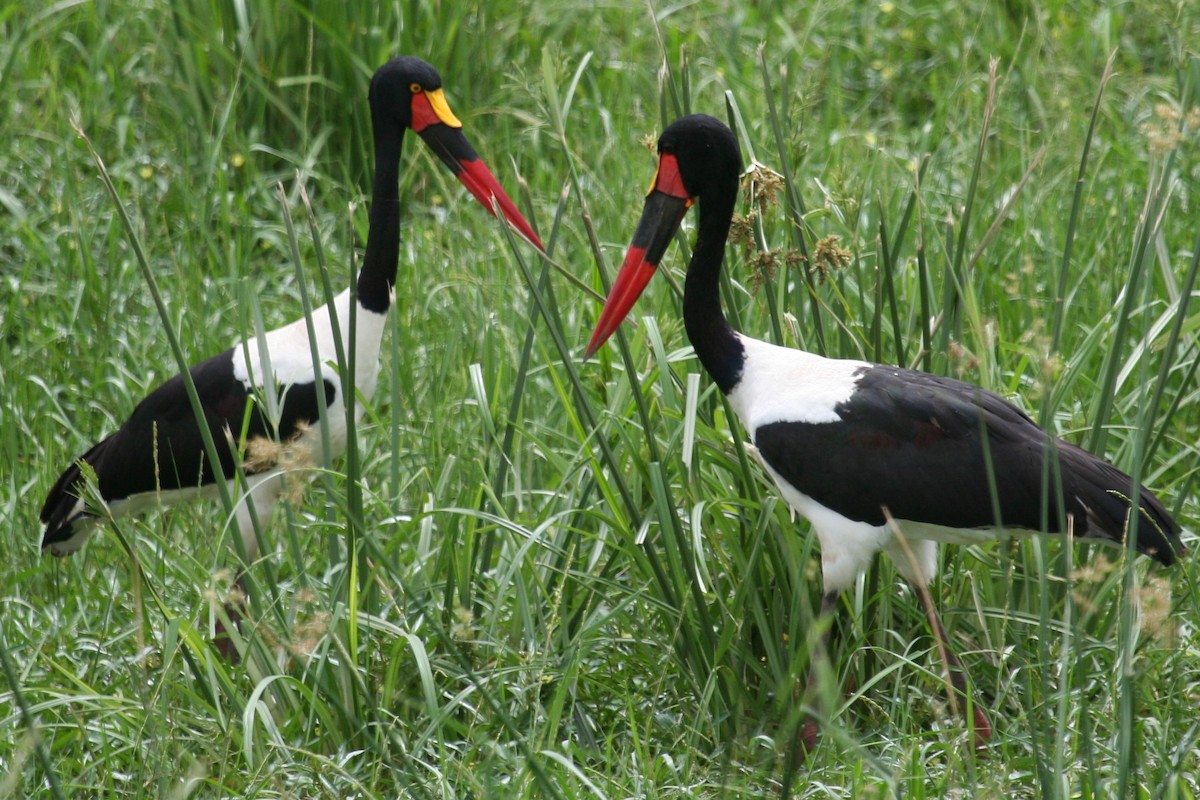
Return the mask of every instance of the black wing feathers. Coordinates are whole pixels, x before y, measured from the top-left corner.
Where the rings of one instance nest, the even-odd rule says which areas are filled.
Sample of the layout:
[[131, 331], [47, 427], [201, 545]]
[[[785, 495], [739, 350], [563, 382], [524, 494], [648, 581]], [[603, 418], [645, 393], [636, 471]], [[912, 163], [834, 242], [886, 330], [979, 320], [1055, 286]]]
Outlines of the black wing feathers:
[[[1000, 396], [964, 382], [903, 369], [877, 366], [863, 369], [855, 394], [835, 408], [842, 421], [829, 423], [777, 422], [761, 426], [752, 434], [763, 459], [800, 492], [850, 519], [882, 525], [885, 505], [894, 518], [957, 528], [1009, 527], [1061, 533], [1066, 515], [1072, 516], [1075, 535], [1124, 540], [1133, 479], [1106, 462], [1070, 444], [1049, 437], [1028, 416]], [[1151, 492], [1141, 488], [1137, 550], [1169, 564], [1181, 550], [1177, 525]], [[1047, 504], [1043, 504], [1043, 469], [1048, 451], [1056, 455], [1062, 486], [1061, 494], [1052, 474]]]
[[[155, 389], [140, 402], [120, 429], [87, 451], [80, 459], [90, 464], [97, 474], [99, 493], [108, 502], [141, 493], [207, 485], [215, 480], [214, 470], [205, 455], [202, 434], [192, 410], [182, 376], [176, 375]], [[261, 437], [289, 441], [318, 419], [318, 397], [313, 383], [291, 385], [281, 394], [282, 406], [278, 430], [271, 424], [244, 384], [234, 376], [232, 349], [192, 366], [190, 373], [217, 450], [223, 475], [233, 475], [234, 461], [227, 430], [236, 440], [245, 429], [247, 439]], [[54, 529], [65, 522], [78, 496], [79, 468], [74, 462], [60, 477], [48, 495], [40, 517], [48, 526], [46, 540], [52, 543]], [[336, 399], [336, 387], [328, 381], [322, 381], [327, 407]]]

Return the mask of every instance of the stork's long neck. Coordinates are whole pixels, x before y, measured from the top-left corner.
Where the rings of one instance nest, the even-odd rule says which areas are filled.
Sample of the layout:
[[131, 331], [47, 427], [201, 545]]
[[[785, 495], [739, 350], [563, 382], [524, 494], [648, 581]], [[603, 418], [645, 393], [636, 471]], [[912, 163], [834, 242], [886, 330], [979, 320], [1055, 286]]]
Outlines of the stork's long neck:
[[714, 192], [700, 198], [697, 238], [684, 283], [683, 314], [686, 332], [700, 361], [722, 392], [728, 395], [739, 382], [745, 358], [744, 349], [737, 334], [729, 324], [721, 308], [720, 295], [720, 276], [726, 243], [730, 229], [737, 189], [736, 177], [730, 190]]
[[376, 119], [375, 124], [375, 166], [369, 215], [368, 239], [362, 268], [358, 278], [358, 295], [360, 306], [367, 311], [386, 313], [391, 306], [392, 290], [396, 280], [399, 251], [400, 207], [398, 190], [400, 157], [403, 132], [395, 123]]

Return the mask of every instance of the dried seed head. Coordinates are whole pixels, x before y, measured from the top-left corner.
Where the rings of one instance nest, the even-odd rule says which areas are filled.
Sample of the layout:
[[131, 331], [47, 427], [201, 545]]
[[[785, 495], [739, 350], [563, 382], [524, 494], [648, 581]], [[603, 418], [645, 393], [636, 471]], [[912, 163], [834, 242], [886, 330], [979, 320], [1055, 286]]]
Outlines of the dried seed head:
[[243, 456], [243, 466], [246, 471], [252, 473], [262, 472], [275, 467], [279, 462], [284, 449], [284, 445], [264, 436], [257, 436], [246, 440]]
[[1185, 120], [1185, 124], [1188, 129], [1193, 132], [1200, 130], [1200, 106], [1194, 106], [1188, 113]]
[[782, 174], [754, 161], [743, 174], [742, 180], [749, 202], [760, 209], [776, 205], [778, 201], [778, 194], [784, 187], [785, 183]]
[[773, 281], [777, 273], [781, 259], [779, 250], [769, 250], [767, 251], [759, 251], [747, 258], [747, 266], [750, 272], [748, 283], [752, 291], [757, 291], [766, 281]]
[[1137, 609], [1142, 630], [1163, 647], [1173, 647], [1177, 636], [1178, 630], [1171, 613], [1171, 589], [1170, 582], [1162, 576], [1149, 576], [1144, 583], [1133, 588], [1133, 600]]
[[312, 655], [329, 629], [330, 614], [326, 611], [320, 610], [308, 617], [298, 621], [292, 629], [288, 649], [294, 656], [307, 657]]
[[852, 261], [852, 252], [840, 245], [840, 237], [834, 233], [816, 241], [813, 251], [812, 272], [817, 278], [819, 282], [824, 283], [832, 273], [847, 267]]
[[1175, 149], [1183, 139], [1182, 131], [1172, 125], [1166, 125], [1159, 123], [1147, 122], [1139, 126], [1139, 131], [1146, 137], [1150, 151], [1153, 155], [1161, 156]]
[[961, 376], [970, 371], [977, 369], [980, 364], [979, 358], [965, 348], [959, 341], [951, 341], [948, 346], [947, 351], [948, 360], [954, 365], [956, 375]]
[[278, 442], [265, 436], [257, 436], [246, 440], [242, 453], [244, 469], [249, 473], [259, 473], [274, 469], [282, 470], [288, 483], [287, 501], [299, 502], [310, 479], [309, 473], [315, 465], [311, 443], [304, 436], [311, 426], [300, 421], [293, 436], [285, 442]]
[[1051, 384], [1062, 371], [1063, 363], [1061, 357], [1057, 354], [1047, 354], [1041, 359], [1040, 366], [1040, 378], [1043, 383], [1047, 384]]
[[450, 633], [453, 638], [460, 641], [469, 641], [474, 638], [473, 633], [475, 625], [474, 613], [469, 609], [463, 606], [459, 606], [455, 608], [454, 614], [456, 620], [451, 627]]
[[729, 240], [735, 247], [740, 247], [747, 251], [752, 251], [756, 249], [756, 245], [753, 234], [753, 220], [758, 212], [752, 210], [749, 215], [734, 214], [730, 229]]
[[1178, 121], [1181, 115], [1178, 109], [1172, 104], [1163, 102], [1155, 105], [1153, 112], [1155, 117], [1165, 122], [1173, 123]]
[[1072, 571], [1072, 580], [1077, 583], [1098, 583], [1102, 581], [1118, 566], [1109, 560], [1104, 552], [1099, 552], [1090, 564], [1081, 565]]

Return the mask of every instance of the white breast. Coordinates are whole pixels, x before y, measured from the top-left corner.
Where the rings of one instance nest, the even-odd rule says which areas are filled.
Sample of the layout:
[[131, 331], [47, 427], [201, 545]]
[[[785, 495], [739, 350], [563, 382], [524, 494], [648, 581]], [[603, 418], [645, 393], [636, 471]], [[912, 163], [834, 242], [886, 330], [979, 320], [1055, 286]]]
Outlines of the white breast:
[[817, 423], [837, 421], [836, 405], [849, 399], [857, 385], [856, 371], [872, 365], [862, 361], [829, 359], [795, 349], [777, 346], [744, 336], [738, 336], [745, 350], [745, 361], [741, 379], [729, 396], [731, 404], [746, 428], [751, 432], [763, 425], [784, 421]]

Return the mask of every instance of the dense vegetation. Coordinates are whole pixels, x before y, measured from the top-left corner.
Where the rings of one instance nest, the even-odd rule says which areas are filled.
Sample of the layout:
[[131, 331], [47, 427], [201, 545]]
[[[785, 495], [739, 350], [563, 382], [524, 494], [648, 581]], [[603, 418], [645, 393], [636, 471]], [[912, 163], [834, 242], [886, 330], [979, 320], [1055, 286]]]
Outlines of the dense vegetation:
[[[683, 236], [622, 335], [588, 363], [580, 355], [654, 170], [647, 144], [681, 112], [705, 111], [734, 123], [752, 171], [725, 289], [731, 319], [747, 333], [827, 354], [863, 357], [957, 375], [1007, 395], [1047, 426], [1142, 477], [1193, 536], [1198, 524], [1200, 305], [1196, 303], [1200, 13], [1188, 2], [964, 2], [454, 3], [76, 2], [12, 4], [0, 14], [0, 456], [0, 797], [653, 797], [831, 796], [1194, 797], [1200, 792], [1200, 617], [1191, 561], [1167, 572], [1117, 551], [1041, 537], [945, 551], [937, 599], [998, 731], [983, 758], [945, 705], [937, 656], [915, 601], [882, 563], [846, 599], [829, 665], [846, 700], [824, 724], [825, 742], [802, 764], [790, 758], [820, 590], [815, 545], [744, 451], [736, 421], [691, 354], [679, 320], [678, 288], [689, 241]], [[365, 237], [371, 149], [365, 90], [374, 67], [399, 52], [423, 56], [442, 71], [452, 106], [493, 171], [540, 229], [553, 264], [508, 237], [411, 138], [405, 149], [401, 275], [379, 390], [357, 435], [357, 458], [298, 467], [297, 498], [274, 518], [271, 552], [251, 569], [249, 656], [233, 668], [206, 641], [233, 575], [230, 523], [220, 503], [198, 503], [109, 525], [69, 561], [39, 557], [37, 510], [57, 474], [178, 367], [164, 325], [178, 333], [189, 362], [301, 313], [301, 286], [317, 299], [346, 285]], [[135, 242], [168, 312], [160, 317]]]

